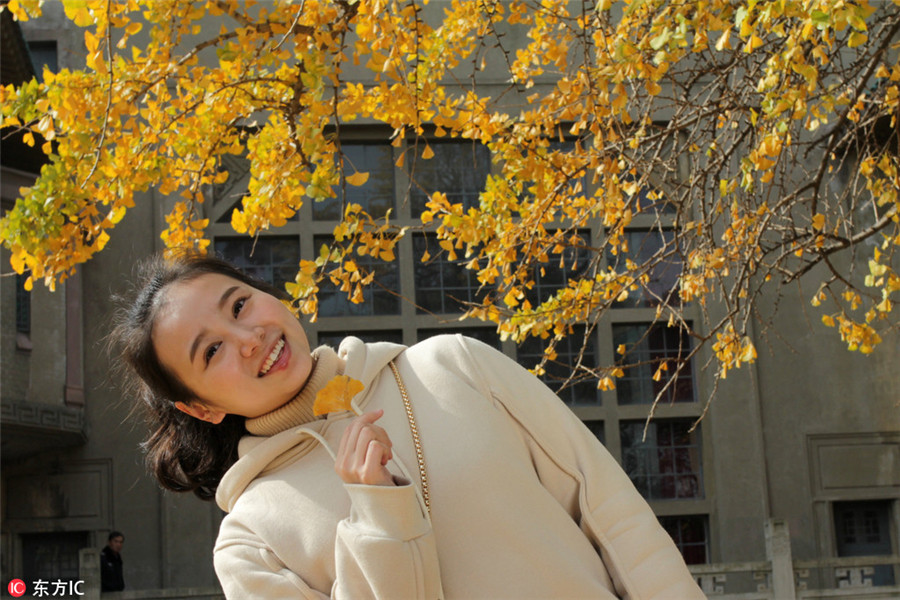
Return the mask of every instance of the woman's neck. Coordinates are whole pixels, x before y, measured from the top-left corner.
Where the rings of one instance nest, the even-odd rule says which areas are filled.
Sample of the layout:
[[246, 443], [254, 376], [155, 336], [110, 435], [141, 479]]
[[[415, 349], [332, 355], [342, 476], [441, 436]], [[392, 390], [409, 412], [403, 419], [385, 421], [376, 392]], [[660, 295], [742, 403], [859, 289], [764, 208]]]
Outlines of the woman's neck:
[[313, 414], [313, 406], [316, 395], [328, 382], [336, 376], [342, 374], [344, 369], [344, 362], [331, 347], [321, 346], [312, 352], [314, 366], [305, 384], [298, 394], [284, 405], [270, 412], [255, 418], [247, 418], [245, 425], [250, 434], [260, 436], [271, 436], [296, 426], [311, 422], [320, 418]]

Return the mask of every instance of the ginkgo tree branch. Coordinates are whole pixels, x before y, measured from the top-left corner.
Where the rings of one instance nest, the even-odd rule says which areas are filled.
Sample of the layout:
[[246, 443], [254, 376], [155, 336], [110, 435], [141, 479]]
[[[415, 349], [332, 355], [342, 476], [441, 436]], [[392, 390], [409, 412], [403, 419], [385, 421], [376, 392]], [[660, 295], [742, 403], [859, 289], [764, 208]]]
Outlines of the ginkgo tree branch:
[[[106, 106], [104, 113], [103, 123], [98, 141], [96, 145], [95, 157], [92, 165], [88, 173], [79, 186], [82, 190], [87, 183], [93, 176], [99, 164], [100, 156], [108, 130], [109, 122], [111, 115], [114, 79], [113, 71], [111, 29], [110, 27], [106, 27], [105, 36], [107, 73], [108, 73]], [[107, 21], [109, 18], [111, 0], [107, 0], [106, 9]]]
[[[334, 226], [335, 242], [317, 257], [303, 257], [289, 290], [300, 310], [316, 314], [318, 285], [328, 278], [357, 302], [376, 270], [356, 264], [357, 254], [395, 261], [394, 247], [410, 228], [435, 234], [444, 251], [471, 269], [482, 287], [477, 300], [463, 305], [468, 316], [489, 321], [504, 339], [546, 338], [545, 362], [576, 323], [593, 332], [602, 318], [636, 292], [656, 307], [651, 320], [679, 328], [691, 342], [667, 367], [674, 378], [701, 356], [720, 378], [756, 358], [750, 331], [762, 305], [777, 310], [787, 285], [814, 283], [813, 303], [851, 349], [869, 353], [897, 323], [894, 302], [900, 287], [900, 151], [896, 120], [900, 110], [900, 5], [849, 0], [830, 12], [817, 2], [793, 4], [722, 0], [670, 2], [527, 0], [442, 3], [437, 9], [414, 0], [275, 0], [257, 8], [226, 0], [173, 3], [85, 0], [67, 7], [91, 51], [87, 68], [51, 75], [47, 82], [0, 88], [2, 124], [34, 141], [34, 134], [54, 132], [57, 151], [42, 176], [0, 223], [15, 271], [52, 283], [98, 252], [139, 191], [155, 184], [163, 196], [186, 195], [167, 218], [166, 244], [203, 249], [208, 242], [196, 209], [206, 185], [220, 183], [229, 175], [215, 170], [223, 154], [242, 155], [251, 183], [231, 221], [235, 231], [253, 236], [283, 223], [304, 204], [341, 194], [342, 216]], [[399, 225], [372, 217], [348, 199], [348, 186], [365, 183], [366, 173], [347, 174], [342, 137], [353, 124], [386, 126], [408, 184], [404, 197], [425, 196], [426, 211]], [[450, 141], [490, 149], [492, 172], [472, 207], [448, 201], [445, 189], [428, 189], [417, 172], [432, 159], [431, 132]], [[625, 364], [592, 366], [584, 336], [566, 383], [592, 378], [607, 390]], [[579, 267], [555, 293], [536, 292], [540, 271], [560, 265]], [[661, 240], [653, 252], [629, 252], [638, 230]], [[667, 290], [649, 280], [673, 262], [681, 271]], [[127, 47], [141, 20], [150, 40], [134, 53]], [[657, 391], [653, 410], [677, 382], [668, 378]], [[215, 36], [200, 24], [206, 15], [222, 27]], [[12, 8], [27, 13], [38, 2], [25, 1]], [[264, 121], [253, 127], [236, 127], [262, 114]], [[580, 229], [591, 230], [592, 241], [580, 242]], [[351, 62], [360, 82], [342, 71]]]
[[[850, 238], [837, 240], [837, 242], [816, 251], [812, 259], [806, 262], [803, 267], [789, 273], [784, 282], [788, 283], [797, 280], [806, 274], [822, 261], [827, 261], [830, 256], [840, 251], [857, 245], [881, 232], [886, 228], [895, 223], [896, 209], [892, 209], [889, 213], [885, 214], [873, 225], [857, 233]], [[855, 287], [855, 285], [845, 281], [850, 286]]]

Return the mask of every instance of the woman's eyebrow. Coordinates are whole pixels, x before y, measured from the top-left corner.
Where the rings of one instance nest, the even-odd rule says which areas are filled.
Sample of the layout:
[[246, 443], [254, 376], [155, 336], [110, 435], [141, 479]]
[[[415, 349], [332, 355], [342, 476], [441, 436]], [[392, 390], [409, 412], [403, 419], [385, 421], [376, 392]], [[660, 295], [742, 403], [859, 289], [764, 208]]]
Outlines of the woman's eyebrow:
[[224, 307], [228, 301], [229, 297], [240, 287], [235, 285], [228, 288], [223, 294], [218, 303], [218, 309], [221, 311]]
[[[223, 310], [230, 297], [235, 291], [239, 289], [238, 285], [228, 287], [219, 300], [217, 306], [219, 311]], [[190, 349], [190, 362], [193, 364], [196, 352], [201, 340], [205, 334], [206, 330], [205, 327], [197, 336], [194, 340]]]

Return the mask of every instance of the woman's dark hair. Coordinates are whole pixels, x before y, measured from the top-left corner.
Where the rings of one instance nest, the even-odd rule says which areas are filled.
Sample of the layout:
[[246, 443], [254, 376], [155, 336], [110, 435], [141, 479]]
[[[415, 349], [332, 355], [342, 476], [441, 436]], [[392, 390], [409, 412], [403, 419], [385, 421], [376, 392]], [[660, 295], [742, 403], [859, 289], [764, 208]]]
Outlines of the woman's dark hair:
[[206, 274], [224, 275], [279, 298], [286, 298], [285, 293], [264, 282], [254, 279], [233, 265], [218, 258], [186, 252], [173, 258], [154, 256], [140, 265], [139, 274], [131, 300], [120, 304], [109, 340], [108, 348], [124, 377], [126, 392], [134, 396], [144, 413], [151, 432], [149, 438], [142, 444], [148, 468], [164, 488], [179, 492], [190, 491], [206, 501], [214, 498], [216, 489], [225, 472], [237, 459], [237, 442], [245, 433], [243, 416], [228, 415], [217, 426], [190, 416], [175, 408], [175, 402], [189, 403], [201, 396], [191, 390], [161, 363], [154, 349], [151, 336], [154, 323], [165, 296], [164, 292], [172, 283], [187, 282]]

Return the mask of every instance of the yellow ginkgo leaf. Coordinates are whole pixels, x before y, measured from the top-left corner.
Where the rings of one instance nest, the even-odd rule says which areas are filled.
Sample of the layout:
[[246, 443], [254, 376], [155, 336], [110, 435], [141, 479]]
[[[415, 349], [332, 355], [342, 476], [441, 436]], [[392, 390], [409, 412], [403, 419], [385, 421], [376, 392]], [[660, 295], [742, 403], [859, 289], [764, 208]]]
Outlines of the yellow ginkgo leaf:
[[364, 185], [367, 181], [369, 177], [369, 172], [358, 172], [346, 177], [347, 184], [348, 183], [353, 186], [360, 186]]
[[316, 416], [324, 415], [333, 412], [353, 410], [351, 402], [354, 397], [364, 389], [364, 385], [357, 380], [345, 375], [340, 375], [335, 377], [330, 381], [317, 393], [312, 410]]
[[818, 213], [813, 216], [812, 222], [813, 228], [820, 231], [824, 228], [825, 222], [825, 217], [822, 213]]

